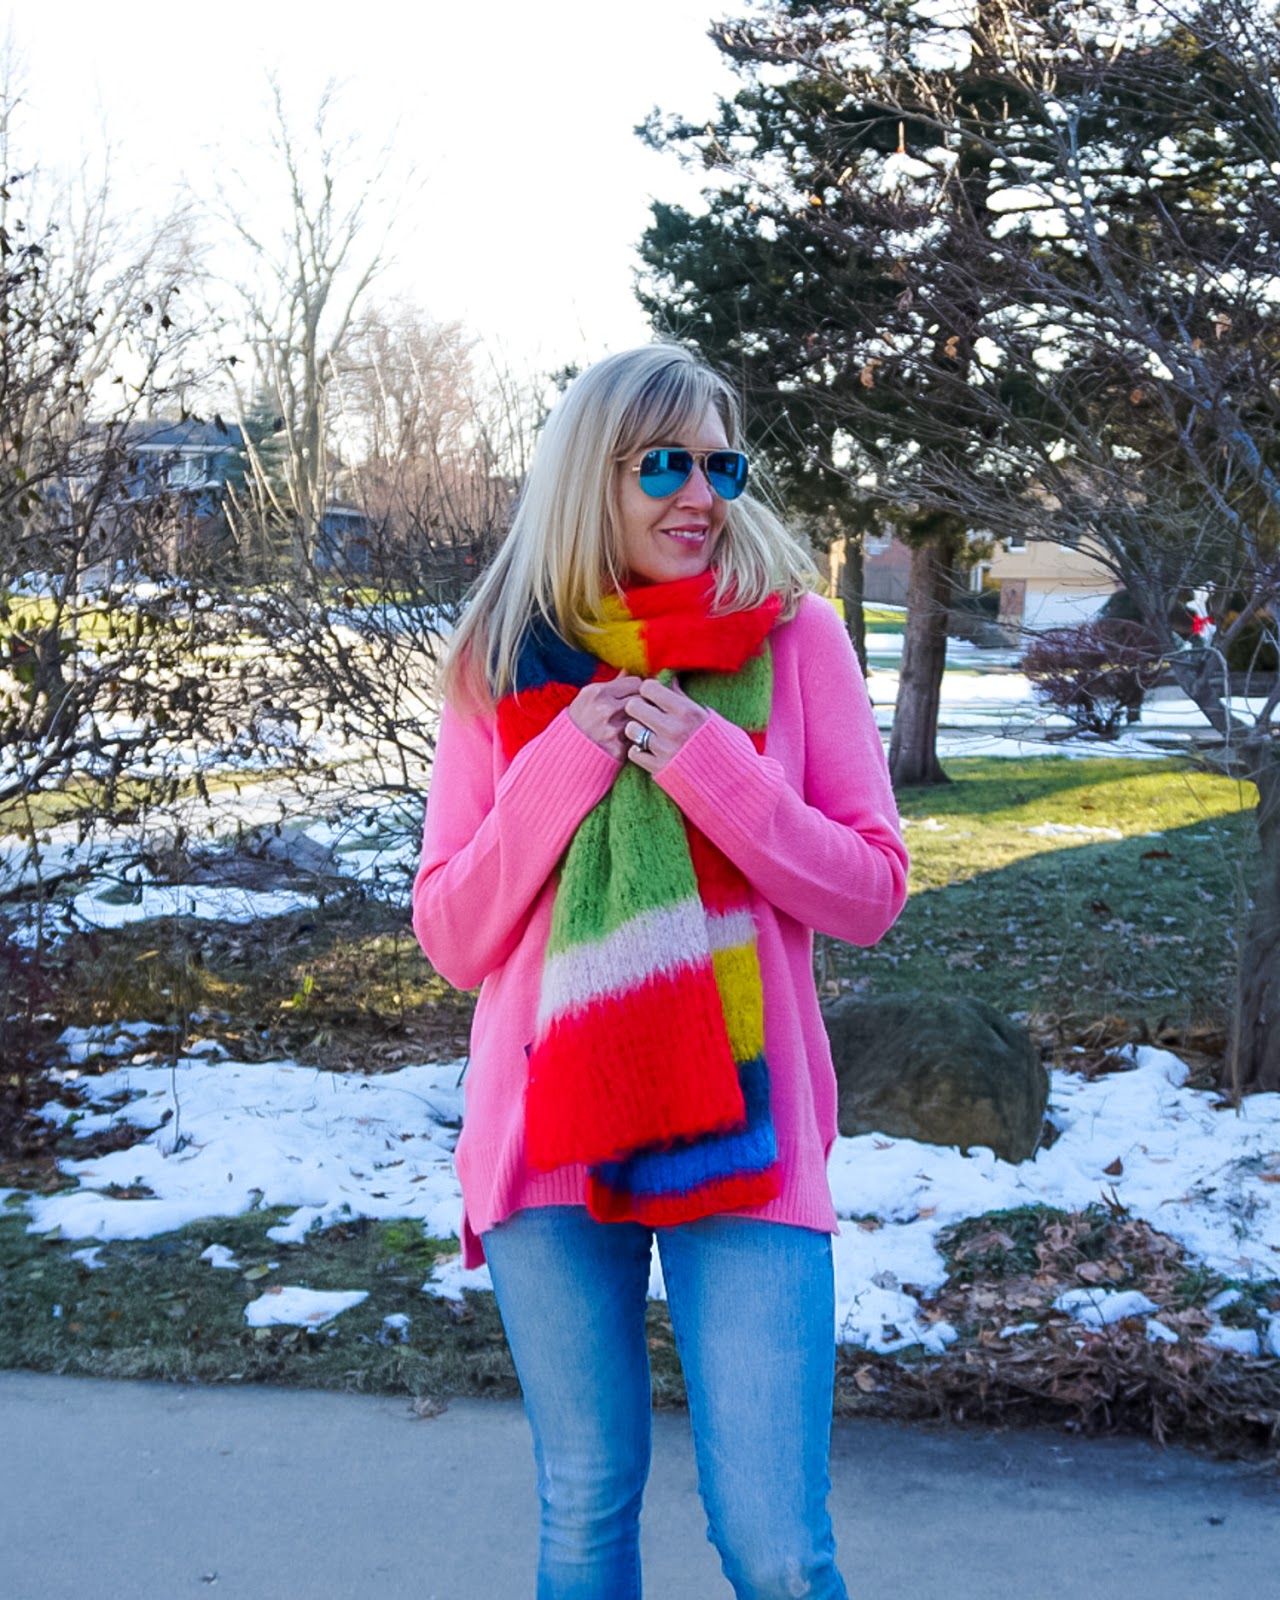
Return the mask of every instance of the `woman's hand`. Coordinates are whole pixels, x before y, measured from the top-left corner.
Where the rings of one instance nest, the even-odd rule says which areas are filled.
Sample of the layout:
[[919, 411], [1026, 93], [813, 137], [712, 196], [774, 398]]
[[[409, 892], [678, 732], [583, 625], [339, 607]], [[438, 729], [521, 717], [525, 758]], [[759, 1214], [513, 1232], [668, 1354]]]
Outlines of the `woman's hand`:
[[626, 701], [626, 719], [623, 732], [630, 745], [626, 752], [627, 758], [651, 773], [659, 772], [677, 753], [710, 715], [709, 711], [692, 700], [676, 685], [667, 685], [655, 679], [645, 679]]
[[620, 763], [628, 758], [628, 744], [624, 729], [628, 718], [627, 703], [642, 687], [642, 681], [634, 675], [621, 675], [611, 680], [586, 684], [578, 692], [568, 709], [570, 718], [583, 733]]

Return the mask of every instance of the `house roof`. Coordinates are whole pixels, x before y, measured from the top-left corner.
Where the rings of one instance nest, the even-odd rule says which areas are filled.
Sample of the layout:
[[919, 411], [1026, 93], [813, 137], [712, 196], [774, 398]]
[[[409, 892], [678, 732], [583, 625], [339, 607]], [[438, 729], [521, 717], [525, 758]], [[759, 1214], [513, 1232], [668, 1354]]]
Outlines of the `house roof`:
[[133, 449], [208, 454], [241, 449], [243, 440], [239, 426], [216, 417], [210, 420], [190, 418], [184, 421], [149, 420], [132, 423], [127, 431], [128, 443]]

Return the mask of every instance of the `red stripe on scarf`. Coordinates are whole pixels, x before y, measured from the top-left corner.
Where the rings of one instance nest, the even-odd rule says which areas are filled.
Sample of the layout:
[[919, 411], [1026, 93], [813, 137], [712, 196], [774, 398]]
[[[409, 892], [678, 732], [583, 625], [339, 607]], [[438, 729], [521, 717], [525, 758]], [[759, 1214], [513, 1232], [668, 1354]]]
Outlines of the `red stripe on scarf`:
[[775, 595], [750, 610], [708, 615], [715, 586], [714, 576], [710, 573], [666, 584], [627, 588], [622, 597], [630, 616], [641, 623], [649, 677], [665, 670], [735, 670], [761, 647], [781, 612], [781, 599]]
[[[573, 702], [579, 691], [579, 685], [560, 682], [551, 682], [540, 686], [509, 693], [499, 700], [496, 709], [497, 726], [502, 749], [508, 759], [512, 759], [523, 746], [549, 726], [558, 714]], [[602, 663], [591, 681], [606, 681], [618, 675], [615, 668]]]
[[[711, 965], [653, 977], [639, 989], [597, 999], [589, 1007], [553, 1021], [531, 1049], [526, 1112], [528, 1159], [536, 1171], [576, 1162], [595, 1163], [625, 1158], [637, 1148], [665, 1145], [711, 1132], [726, 1132], [743, 1127], [745, 1107], [726, 1031], [723, 1008]], [[543, 1093], [538, 1074], [545, 1054], [553, 1064], [554, 1093]]]
[[739, 870], [726, 856], [686, 819], [685, 831], [701, 902], [708, 912], [720, 914], [745, 908], [750, 904], [746, 881]]

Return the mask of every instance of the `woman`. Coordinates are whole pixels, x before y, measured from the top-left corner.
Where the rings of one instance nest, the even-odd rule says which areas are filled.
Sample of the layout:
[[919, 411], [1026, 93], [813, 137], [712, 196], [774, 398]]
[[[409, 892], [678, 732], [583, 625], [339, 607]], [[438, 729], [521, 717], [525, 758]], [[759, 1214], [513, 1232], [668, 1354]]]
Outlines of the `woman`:
[[834, 1361], [830, 1235], [836, 1227], [824, 1166], [836, 1130], [834, 1077], [812, 976], [812, 929], [868, 945], [890, 926], [904, 901], [906, 862], [879, 737], [844, 629], [830, 606], [810, 593], [811, 563], [773, 514], [748, 494], [734, 398], [723, 381], [681, 348], [657, 345], [606, 358], [576, 379], [546, 422], [511, 531], [455, 635], [413, 906], [416, 933], [438, 971], [464, 989], [480, 984], [457, 1165], [464, 1197], [464, 1259], [487, 1259], [533, 1430], [542, 1512], [538, 1600], [621, 1600], [640, 1595], [638, 1516], [649, 1460], [650, 1391], [644, 1319], [652, 1240], [656, 1239], [685, 1380], [709, 1531], [738, 1597], [844, 1597], [825, 1500]]

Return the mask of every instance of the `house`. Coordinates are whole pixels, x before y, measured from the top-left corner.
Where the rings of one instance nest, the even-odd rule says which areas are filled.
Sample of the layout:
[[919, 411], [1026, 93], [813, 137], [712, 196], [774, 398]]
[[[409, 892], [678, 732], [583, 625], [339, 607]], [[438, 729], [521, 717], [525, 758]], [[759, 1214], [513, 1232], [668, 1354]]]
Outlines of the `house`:
[[[974, 564], [962, 577], [975, 593], [995, 585], [1000, 591], [999, 614], [1001, 624], [1014, 633], [1025, 629], [1037, 631], [1076, 623], [1096, 615], [1109, 596], [1120, 587], [1110, 570], [1090, 552], [1086, 542], [1076, 547], [1046, 540], [1014, 538], [997, 543], [991, 556]], [[881, 535], [864, 540], [864, 600], [870, 604], [906, 605], [911, 550], [895, 536]], [[838, 594], [840, 570], [844, 557], [844, 541], [835, 541], [829, 557], [831, 590]]]
[[[123, 459], [110, 496], [100, 503], [91, 536], [90, 566], [106, 570], [115, 564], [141, 565], [154, 572], [178, 573], [230, 554], [236, 543], [227, 514], [228, 497], [245, 484], [248, 469], [242, 429], [216, 416], [210, 420], [138, 420], [119, 432], [100, 435], [100, 445], [118, 452]], [[371, 521], [363, 510], [332, 498], [318, 524], [314, 557], [320, 569], [364, 573], [370, 568]], [[88, 487], [98, 466], [91, 462], [83, 483]]]
[[58, 495], [68, 516], [78, 517], [77, 502], [93, 507], [87, 541], [86, 580], [120, 565], [174, 573], [215, 552], [230, 540], [223, 509], [228, 481], [244, 471], [240, 428], [220, 421], [147, 419], [115, 429], [93, 430], [87, 435], [75, 470]]
[[997, 543], [990, 559], [976, 564], [971, 579], [975, 590], [994, 585], [1000, 590], [999, 615], [1002, 625], [1012, 630], [1042, 631], [1077, 624], [1096, 616], [1109, 597], [1121, 587], [1116, 578], [1085, 539], [1078, 545], [1015, 537]]

